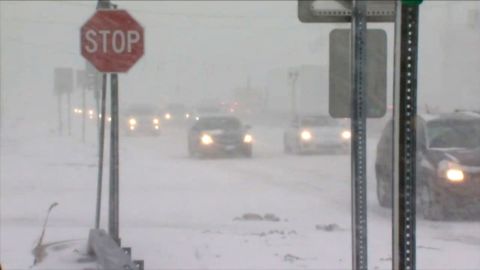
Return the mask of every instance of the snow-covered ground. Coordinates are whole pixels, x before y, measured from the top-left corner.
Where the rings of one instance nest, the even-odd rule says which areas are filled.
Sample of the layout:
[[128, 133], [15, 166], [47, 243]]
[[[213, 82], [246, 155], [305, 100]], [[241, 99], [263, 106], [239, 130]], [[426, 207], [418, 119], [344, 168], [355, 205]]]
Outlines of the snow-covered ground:
[[[199, 160], [188, 158], [186, 146], [186, 131], [182, 129], [168, 129], [159, 137], [121, 137], [121, 178], [120, 233], [123, 245], [132, 247], [133, 259], [143, 259], [147, 269], [347, 269], [351, 266], [350, 174], [350, 155], [327, 155], [293, 156], [284, 154], [282, 148], [282, 127], [254, 126], [252, 130], [256, 138], [253, 159], [236, 158]], [[93, 263], [84, 257], [86, 241], [89, 229], [93, 226], [96, 188], [96, 142], [92, 132], [86, 144], [81, 142], [77, 132], [71, 137], [60, 137], [44, 126], [28, 132], [24, 129], [2, 130], [1, 153], [1, 195], [0, 260], [4, 269], [28, 269], [33, 263], [32, 249], [36, 244], [47, 209], [53, 201], [60, 204], [52, 211], [44, 241], [48, 243], [67, 241], [52, 245], [44, 261], [36, 269], [93, 269]], [[417, 264], [419, 269], [480, 269], [480, 221], [460, 221], [430, 222], [419, 218], [417, 225]], [[388, 269], [391, 265], [391, 211], [379, 207], [376, 201], [373, 165], [377, 136], [373, 134], [368, 140], [369, 148], [368, 192], [369, 269]], [[102, 225], [106, 229], [107, 188], [105, 184]]]

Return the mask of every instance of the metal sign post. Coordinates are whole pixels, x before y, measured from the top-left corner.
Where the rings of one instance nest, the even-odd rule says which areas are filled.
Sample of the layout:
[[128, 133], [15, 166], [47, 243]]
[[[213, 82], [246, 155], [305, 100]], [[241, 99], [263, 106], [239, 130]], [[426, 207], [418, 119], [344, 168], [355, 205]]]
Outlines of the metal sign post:
[[415, 238], [416, 226], [416, 201], [415, 197], [416, 189], [416, 109], [417, 75], [418, 23], [419, 9], [418, 5], [422, 1], [406, 1], [406, 3], [397, 2], [396, 13], [395, 40], [395, 67], [394, 92], [394, 150], [393, 217], [393, 269], [398, 270], [402, 269], [413, 270], [416, 266], [416, 256], [415, 252], [416, 244]]
[[97, 183], [97, 198], [96, 209], [95, 228], [99, 230], [100, 224], [101, 203], [102, 191], [103, 165], [104, 161], [104, 151], [105, 131], [106, 95], [106, 85], [107, 75], [103, 73], [102, 77], [101, 100], [100, 116], [99, 119], [100, 123], [99, 138], [98, 172]]
[[352, 247], [354, 247], [352, 253], [352, 269], [357, 270], [364, 269], [368, 269], [367, 256], [367, 202], [366, 198], [367, 194], [366, 187], [366, 100], [365, 96], [366, 74], [366, 44], [367, 22], [366, 18], [367, 2], [360, 0], [354, 0], [352, 3], [352, 21], [351, 25], [352, 31], [351, 43], [352, 49], [351, 70], [352, 76], [351, 123], [352, 141], [351, 156], [356, 158], [351, 158], [352, 190]]
[[120, 245], [119, 230], [119, 136], [119, 124], [118, 101], [118, 74], [114, 73], [110, 74], [111, 80], [111, 123], [110, 146], [110, 174], [109, 219], [109, 233], [114, 240]]
[[73, 68], [55, 68], [54, 73], [54, 93], [57, 97], [58, 107], [58, 118], [59, 124], [58, 129], [59, 135], [62, 135], [63, 129], [63, 119], [61, 101], [61, 97], [63, 94], [67, 94], [67, 104], [68, 110], [67, 114], [68, 118], [67, 121], [68, 133], [70, 136], [71, 130], [70, 120], [71, 115], [70, 100], [70, 95], [73, 90]]

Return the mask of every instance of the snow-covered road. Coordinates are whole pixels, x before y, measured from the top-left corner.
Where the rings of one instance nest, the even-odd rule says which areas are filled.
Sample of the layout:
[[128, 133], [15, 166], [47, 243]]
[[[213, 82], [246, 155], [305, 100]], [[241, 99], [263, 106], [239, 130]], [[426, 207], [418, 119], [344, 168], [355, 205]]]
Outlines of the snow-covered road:
[[[186, 131], [182, 129], [168, 129], [159, 137], [121, 137], [121, 179], [120, 232], [123, 245], [133, 247], [133, 258], [144, 259], [147, 269], [293, 269], [298, 268], [321, 269], [349, 269], [351, 264], [350, 177], [350, 155], [324, 155], [292, 156], [283, 153], [281, 127], [254, 126], [252, 131], [256, 138], [253, 158], [199, 159], [188, 159], [186, 144]], [[95, 139], [83, 145], [77, 137], [31, 136], [4, 136], [1, 143], [1, 217], [0, 260], [6, 269], [27, 269], [34, 261], [30, 251], [39, 235], [46, 209], [54, 200], [60, 204], [51, 214], [45, 242], [80, 239], [76, 245], [84, 243], [94, 218], [96, 183], [96, 160]], [[480, 269], [480, 221], [466, 221], [430, 222], [419, 218], [417, 225], [417, 257], [419, 269]], [[369, 140], [368, 200], [369, 256], [369, 269], [388, 269], [391, 264], [391, 211], [379, 207], [375, 197], [373, 163], [377, 138], [373, 135]], [[54, 252], [42, 267], [64, 269], [66, 261], [53, 260]], [[102, 226], [106, 228], [106, 195], [104, 191]]]

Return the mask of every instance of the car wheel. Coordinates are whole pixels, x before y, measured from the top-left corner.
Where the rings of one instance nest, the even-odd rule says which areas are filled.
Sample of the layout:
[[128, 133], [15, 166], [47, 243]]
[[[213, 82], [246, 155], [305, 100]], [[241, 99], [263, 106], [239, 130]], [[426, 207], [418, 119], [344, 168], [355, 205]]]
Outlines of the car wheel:
[[244, 157], [251, 158], [252, 156], [252, 148], [250, 145], [249, 147], [245, 147], [242, 152], [244, 153], [242, 153]]
[[425, 219], [432, 220], [443, 220], [445, 217], [445, 211], [443, 207], [438, 200], [438, 197], [434, 191], [429, 187], [427, 183], [420, 185], [420, 190], [419, 197], [420, 201], [421, 211]]
[[303, 154], [300, 144], [301, 143], [297, 140], [295, 140], [295, 141], [292, 152], [297, 155], [299, 155]]
[[193, 158], [199, 156], [198, 151], [196, 151], [195, 147], [190, 141], [188, 144], [188, 149], [189, 157]]
[[377, 197], [379, 204], [381, 207], [390, 208], [392, 207], [392, 201], [391, 194], [389, 194], [387, 190], [387, 186], [385, 183], [385, 179], [384, 175], [380, 174], [377, 174], [377, 181], [376, 179], [377, 184], [376, 189]]

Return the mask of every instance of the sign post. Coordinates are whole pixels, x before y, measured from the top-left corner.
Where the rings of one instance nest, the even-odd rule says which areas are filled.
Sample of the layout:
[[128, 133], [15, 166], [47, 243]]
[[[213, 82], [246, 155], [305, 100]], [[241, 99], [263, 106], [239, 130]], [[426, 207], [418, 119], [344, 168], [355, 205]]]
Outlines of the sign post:
[[394, 119], [393, 192], [393, 254], [392, 269], [396, 270], [405, 269], [414, 270], [416, 266], [416, 242], [415, 238], [416, 228], [416, 129], [417, 85], [418, 39], [419, 26], [418, 25], [419, 9], [418, 5], [423, 1], [420, 0], [403, 0], [396, 3], [395, 42], [394, 85]]
[[354, 270], [364, 270], [368, 269], [367, 256], [367, 217], [366, 152], [366, 93], [365, 89], [366, 83], [366, 79], [367, 17], [367, 5], [366, 1], [360, 0], [352, 0], [351, 41], [351, 72], [352, 84], [351, 107], [351, 125], [352, 139], [351, 156], [355, 158], [351, 158], [352, 193], [352, 246], [355, 247], [352, 254], [352, 265]]
[[[109, 217], [108, 226], [110, 235], [116, 243], [120, 245], [119, 228], [119, 140], [118, 77], [118, 72], [126, 72], [144, 55], [144, 31], [142, 26], [125, 10], [98, 9], [95, 13], [82, 27], [80, 32], [81, 48], [82, 55], [100, 72], [107, 73], [111, 73], [111, 117], [110, 166], [109, 201]], [[102, 121], [105, 117], [102, 114]]]
[[54, 92], [57, 97], [58, 109], [58, 131], [61, 136], [63, 132], [63, 118], [61, 102], [61, 97], [63, 94], [67, 94], [67, 104], [68, 110], [67, 114], [68, 118], [67, 120], [68, 134], [71, 135], [71, 112], [70, 95], [73, 90], [73, 72], [72, 68], [56, 68], [54, 71]]

